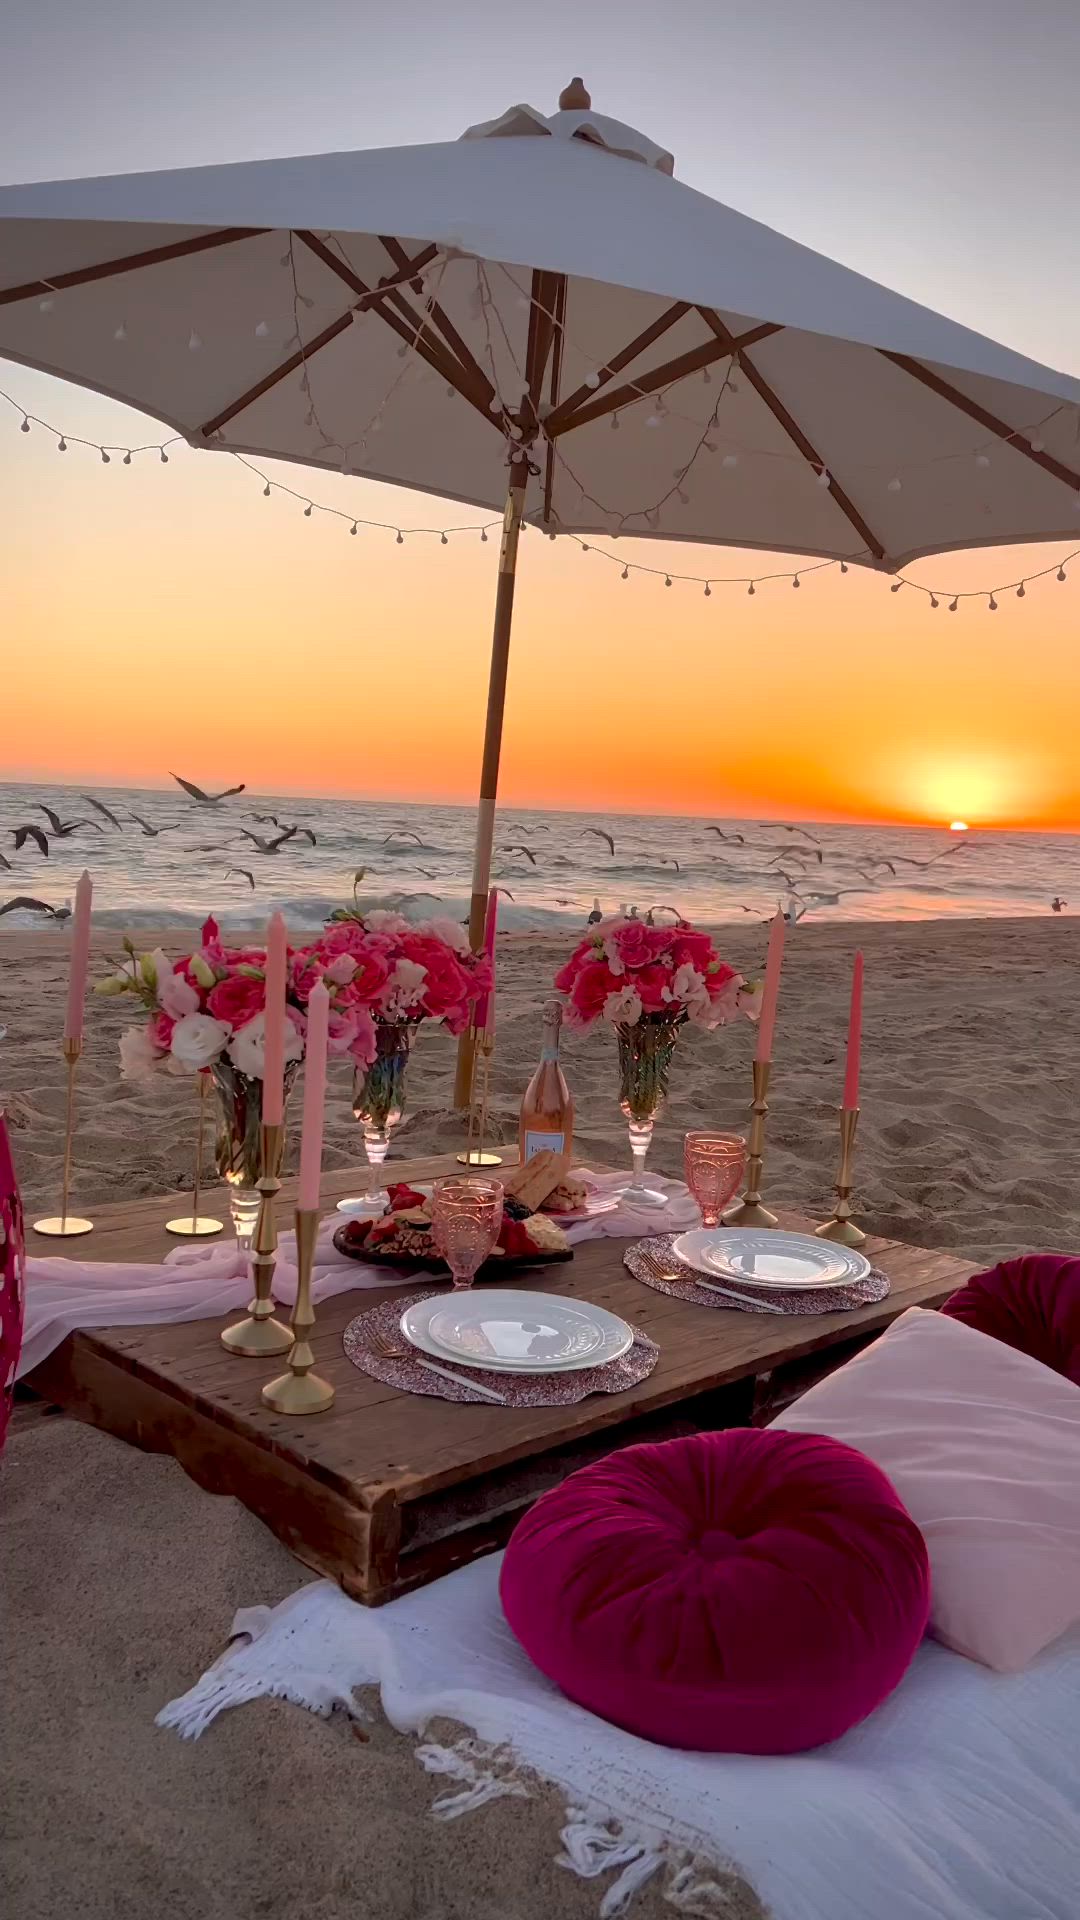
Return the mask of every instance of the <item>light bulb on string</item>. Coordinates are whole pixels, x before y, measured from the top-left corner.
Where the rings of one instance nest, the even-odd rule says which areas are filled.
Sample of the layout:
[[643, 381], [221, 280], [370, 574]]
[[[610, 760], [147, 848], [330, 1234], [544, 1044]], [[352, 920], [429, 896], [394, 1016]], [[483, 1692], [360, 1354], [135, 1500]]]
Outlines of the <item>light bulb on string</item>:
[[958, 609], [958, 597], [955, 597], [949, 604], [949, 611], [955, 613]]
[[279, 260], [279, 266], [286, 270], [291, 264], [292, 256], [291, 249], [283, 254]]
[[736, 394], [740, 391], [739, 386], [733, 375], [727, 379], [727, 387], [729, 392]]
[[891, 593], [895, 594], [899, 592], [903, 583], [900, 580], [891, 585], [890, 589]]
[[665, 575], [664, 586], [670, 588], [672, 585], [672, 579], [670, 575]]
[[193, 328], [189, 334], [188, 345], [188, 351], [195, 352], [201, 350], [203, 344], [201, 336]]
[[298, 294], [299, 302], [307, 309], [314, 309], [315, 303], [313, 298], [304, 294]]
[[396, 541], [395, 543], [399, 545], [404, 544], [404, 536], [401, 530], [399, 528], [396, 533]]
[[842, 575], [846, 575], [849, 570], [847, 563], [841, 560], [840, 565], [840, 571]]
[[1044, 451], [1044, 442], [1040, 437], [1036, 437], [1030, 440], [1029, 444], [1031, 452], [1039, 453]]
[[358, 527], [356, 522], [353, 522], [350, 528], [350, 534], [354, 536], [358, 533]]
[[169, 457], [164, 445], [159, 450], [160, 464], [169, 464]]
[[703, 385], [708, 386], [712, 384], [712, 378], [710, 369], [706, 366], [703, 370]]
[[54, 309], [55, 303], [52, 298], [47, 297], [39, 301], [39, 311], [43, 314], [50, 314]]
[[312, 518], [313, 508], [313, 503], [308, 502], [304, 510], [304, 517]]
[[600, 387], [600, 376], [597, 372], [593, 371], [584, 376], [583, 382], [584, 386], [594, 391]]
[[130, 466], [132, 463], [132, 458], [131, 451], [127, 450], [124, 455], [123, 462], [124, 466]]
[[820, 468], [815, 475], [815, 481], [818, 486], [822, 488], [828, 488], [830, 485], [830, 475], [826, 468]]
[[754, 596], [756, 591], [755, 585], [752, 580], [749, 584], [747, 591], [749, 596]]
[[1057, 572], [1056, 579], [1060, 582], [1064, 582], [1067, 578], [1064, 566], [1061, 566]]
[[660, 415], [654, 411], [646, 417], [645, 424], [646, 428], [651, 429], [656, 429], [660, 427], [662, 423]]
[[799, 574], [795, 574], [792, 580], [792, 587], [798, 589], [801, 585]]
[[488, 536], [486, 528], [480, 528], [480, 541], [485, 544], [488, 543]]
[[403, 344], [398, 348], [396, 357], [400, 360], [405, 360], [409, 352], [409, 348], [407, 344]]
[[22, 421], [20, 430], [27, 435], [31, 430], [31, 425], [28, 415]]
[[707, 598], [711, 596], [711, 586], [707, 580], [704, 586], [704, 593], [703, 597]]
[[440, 535], [440, 543], [444, 546], [448, 544], [448, 535], [444, 532]]
[[681, 506], [687, 506], [690, 504], [689, 495], [681, 488], [677, 488], [677, 497]]
[[984, 470], [988, 469], [991, 464], [989, 455], [984, 452], [980, 452], [975, 455], [974, 462], [977, 469]]
[[610, 422], [610, 430], [615, 431], [619, 430], [619, 422], [618, 413], [617, 411], [612, 414]]
[[893, 493], [899, 493], [902, 489], [902, 481], [898, 476], [894, 476], [888, 483], [887, 490]]
[[587, 542], [582, 541], [580, 544], [582, 552], [587, 554], [590, 549]]
[[932, 594], [930, 594], [929, 601], [931, 609], [936, 610], [939, 606], [939, 600]]
[[110, 464], [110, 457], [104, 446], [100, 450], [101, 460], [103, 464]]
[[621, 579], [625, 581], [629, 579], [629, 567], [624, 565], [621, 575]]
[[988, 611], [998, 611], [998, 604], [993, 594], [991, 594], [988, 603]]
[[1025, 585], [1022, 581], [1017, 589], [1016, 596], [1018, 598], [1022, 598], [1026, 597], [1026, 589]]
[[254, 329], [254, 334], [257, 339], [265, 339], [269, 337], [270, 333], [270, 328], [268, 324], [265, 320], [260, 320], [256, 325]]
[[723, 469], [732, 470], [738, 466], [738, 455], [734, 452], [728, 452], [723, 455], [721, 463]]
[[128, 335], [125, 324], [122, 322], [114, 329], [113, 336], [114, 341], [120, 343], [126, 342]]
[[67, 452], [67, 443], [65, 438], [62, 435], [58, 442], [58, 451], [62, 453]]
[[656, 529], [659, 524], [659, 513], [655, 508], [649, 510], [646, 514], [647, 523], [651, 528]]
[[263, 488], [263, 493], [264, 497], [269, 498], [271, 495], [271, 485], [268, 481]]

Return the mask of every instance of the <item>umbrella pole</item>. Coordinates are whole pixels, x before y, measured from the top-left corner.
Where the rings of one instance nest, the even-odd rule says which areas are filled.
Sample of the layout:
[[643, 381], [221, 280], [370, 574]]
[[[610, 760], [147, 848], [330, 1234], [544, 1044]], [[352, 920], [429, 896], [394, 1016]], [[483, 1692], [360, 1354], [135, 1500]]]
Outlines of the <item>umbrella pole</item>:
[[[494, 828], [519, 537], [528, 478], [528, 460], [524, 454], [511, 462], [502, 534], [493, 626], [488, 696], [469, 920], [470, 945], [477, 951], [482, 947], [492, 859]], [[459, 1038], [454, 1105], [462, 1110], [470, 1105], [477, 1036], [468, 1028]]]

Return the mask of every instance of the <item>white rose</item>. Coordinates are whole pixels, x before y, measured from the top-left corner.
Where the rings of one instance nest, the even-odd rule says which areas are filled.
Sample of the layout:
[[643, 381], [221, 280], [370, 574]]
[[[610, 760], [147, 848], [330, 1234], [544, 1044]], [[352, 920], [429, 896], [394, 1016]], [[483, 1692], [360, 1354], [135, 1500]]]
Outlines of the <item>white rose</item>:
[[390, 934], [401, 934], [412, 930], [412, 924], [401, 914], [387, 910], [374, 910], [364, 916], [365, 930]]
[[398, 1017], [414, 1006], [422, 997], [427, 970], [423, 965], [401, 957], [396, 963], [384, 992], [386, 1007], [390, 1017]]
[[642, 1014], [642, 1002], [636, 990], [628, 984], [617, 992], [608, 995], [604, 1003], [603, 1016], [608, 1022], [634, 1024]]
[[625, 964], [619, 953], [613, 937], [604, 939], [603, 950], [610, 972], [617, 977], [623, 975], [626, 971]]
[[151, 1076], [155, 1070], [161, 1057], [153, 1045], [146, 1026], [127, 1028], [120, 1036], [119, 1046], [121, 1078], [129, 1082], [138, 1082]]
[[[238, 1071], [252, 1078], [263, 1078], [265, 1063], [265, 1013], [259, 1012], [232, 1036], [227, 1049], [229, 1058]], [[293, 1022], [286, 1018], [285, 1032], [284, 1059], [286, 1063], [300, 1059], [303, 1052], [303, 1041]]]
[[179, 1019], [174, 1027], [171, 1043], [172, 1055], [188, 1070], [197, 1070], [217, 1062], [228, 1040], [230, 1030], [225, 1024], [205, 1014], [192, 1012]]
[[156, 995], [159, 1007], [171, 1018], [178, 1020], [198, 1010], [199, 1000], [197, 992], [183, 976], [175, 972], [171, 962], [162, 949], [156, 949], [152, 956], [156, 974]]
[[704, 976], [689, 962], [682, 964], [676, 971], [671, 982], [673, 998], [682, 1004], [690, 1018], [695, 1024], [709, 1028], [718, 1024], [721, 1017], [720, 1013], [715, 1013], [709, 997]]
[[421, 925], [416, 929], [422, 935], [436, 938], [442, 941], [456, 953], [463, 954], [470, 950], [470, 943], [467, 929], [457, 922], [446, 916], [435, 916]]

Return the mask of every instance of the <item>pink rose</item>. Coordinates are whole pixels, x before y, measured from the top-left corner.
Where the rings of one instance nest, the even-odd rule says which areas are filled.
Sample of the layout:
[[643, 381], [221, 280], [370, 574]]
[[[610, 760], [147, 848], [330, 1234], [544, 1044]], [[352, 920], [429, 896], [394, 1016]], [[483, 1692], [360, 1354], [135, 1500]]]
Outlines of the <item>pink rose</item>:
[[633, 968], [646, 966], [654, 957], [654, 949], [651, 938], [652, 931], [639, 921], [628, 921], [619, 927], [611, 937], [615, 949], [624, 966]]
[[713, 970], [705, 969], [706, 987], [711, 998], [717, 998], [724, 994], [734, 980], [739, 986], [742, 982], [734, 969], [722, 962], [716, 963]]
[[159, 1011], [150, 1019], [148, 1031], [152, 1045], [163, 1053], [170, 1050], [175, 1020], [165, 1013]]
[[333, 922], [319, 939], [318, 948], [325, 956], [330, 957], [344, 953], [359, 954], [365, 947], [368, 937], [363, 927], [355, 921]]
[[717, 957], [709, 935], [689, 927], [678, 927], [670, 944], [675, 968], [685, 964], [692, 965], [703, 974], [709, 962]]
[[425, 1010], [431, 1017], [442, 1018], [468, 1002], [470, 991], [469, 977], [452, 951], [439, 940], [416, 935], [404, 936], [400, 945], [403, 957], [426, 969], [422, 998]]
[[555, 977], [553, 985], [558, 992], [569, 993], [582, 967], [587, 960], [595, 958], [599, 949], [591, 938], [586, 938], [580, 942], [565, 965]]
[[352, 951], [351, 956], [355, 961], [355, 969], [351, 979], [340, 991], [353, 1004], [366, 1004], [374, 1000], [385, 984], [390, 972], [390, 962], [386, 949], [382, 944], [367, 939], [361, 949]]
[[668, 968], [658, 964], [653, 964], [636, 970], [628, 984], [636, 991], [640, 998], [642, 1006], [646, 1011], [663, 1011], [670, 1009], [671, 999], [670, 989], [671, 974]]
[[263, 1011], [265, 1003], [265, 982], [234, 973], [218, 983], [209, 993], [206, 1004], [207, 1010], [212, 1016], [235, 1030], [243, 1026], [257, 1014]]
[[375, 1023], [366, 1007], [359, 1007], [354, 1010], [357, 1022], [355, 1034], [349, 1046], [348, 1052], [360, 1068], [367, 1069], [376, 1058], [377, 1046]]
[[292, 987], [298, 998], [306, 1003], [312, 990], [323, 976], [323, 971], [319, 957], [315, 949], [295, 955], [292, 971]]
[[624, 982], [614, 976], [606, 962], [601, 960], [590, 962], [581, 967], [571, 989], [568, 1019], [571, 1025], [584, 1026], [591, 1024], [602, 1013], [607, 996], [619, 991]]

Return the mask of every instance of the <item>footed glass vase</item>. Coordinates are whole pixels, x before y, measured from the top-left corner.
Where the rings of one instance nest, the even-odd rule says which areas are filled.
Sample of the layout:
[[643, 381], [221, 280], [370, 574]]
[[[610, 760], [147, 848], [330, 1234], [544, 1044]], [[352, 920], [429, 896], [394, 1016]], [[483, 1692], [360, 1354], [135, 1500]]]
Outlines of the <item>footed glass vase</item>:
[[666, 1100], [671, 1060], [685, 1015], [644, 1014], [634, 1024], [616, 1024], [620, 1081], [619, 1094], [620, 1108], [627, 1120], [634, 1173], [620, 1193], [631, 1205], [646, 1208], [664, 1207], [668, 1198], [660, 1189], [648, 1185], [643, 1170], [656, 1119]]
[[[370, 1166], [381, 1167], [388, 1155], [392, 1131], [400, 1122], [404, 1113], [407, 1069], [417, 1021], [376, 1020], [376, 1057], [366, 1069], [358, 1069], [354, 1077], [353, 1115], [361, 1124], [366, 1157]], [[358, 1213], [386, 1203], [386, 1190], [382, 1189], [340, 1201], [337, 1209], [346, 1213]]]
[[[219, 1116], [215, 1145], [215, 1163], [219, 1175], [229, 1187], [231, 1218], [239, 1252], [247, 1254], [250, 1250], [261, 1202], [257, 1186], [261, 1173], [262, 1079], [238, 1072], [227, 1059], [222, 1059], [210, 1069], [219, 1103]], [[296, 1075], [297, 1062], [287, 1062], [284, 1071], [284, 1088], [286, 1100]]]

